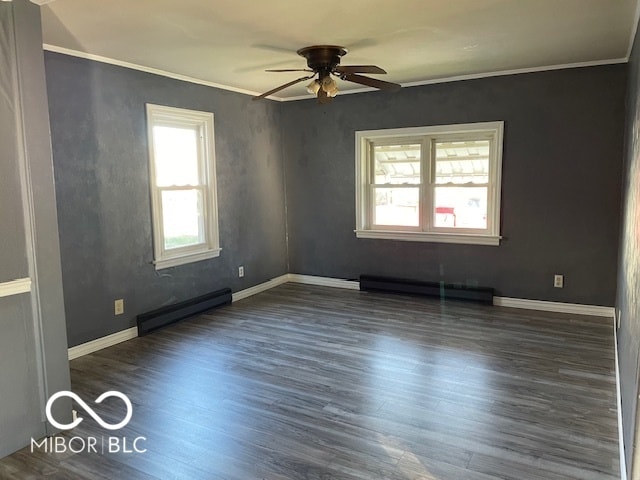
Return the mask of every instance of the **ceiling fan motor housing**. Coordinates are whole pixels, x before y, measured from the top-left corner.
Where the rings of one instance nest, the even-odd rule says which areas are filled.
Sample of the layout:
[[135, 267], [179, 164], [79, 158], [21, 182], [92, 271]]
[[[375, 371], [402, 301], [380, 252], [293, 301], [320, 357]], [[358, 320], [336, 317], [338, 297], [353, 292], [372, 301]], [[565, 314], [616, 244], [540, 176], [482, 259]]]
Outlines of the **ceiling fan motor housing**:
[[319, 46], [311, 46], [300, 49], [297, 52], [299, 55], [305, 57], [309, 68], [317, 72], [321, 72], [328, 75], [334, 68], [340, 64], [340, 57], [344, 56], [347, 52], [346, 48], [338, 46], [321, 45]]

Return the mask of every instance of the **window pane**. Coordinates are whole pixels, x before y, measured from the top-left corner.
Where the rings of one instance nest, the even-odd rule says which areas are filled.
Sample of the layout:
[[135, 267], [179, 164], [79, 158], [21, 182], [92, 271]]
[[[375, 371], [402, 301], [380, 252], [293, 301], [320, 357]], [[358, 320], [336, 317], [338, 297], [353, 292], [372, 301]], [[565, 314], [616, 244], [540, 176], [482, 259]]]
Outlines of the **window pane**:
[[382, 188], [378, 187], [374, 189], [375, 199], [375, 206], [373, 223], [377, 225], [396, 226], [408, 226], [415, 227], [419, 226], [419, 188]]
[[475, 141], [469, 141], [451, 142], [439, 141], [435, 143], [436, 163], [435, 184], [466, 184], [470, 183], [475, 184], [484, 184], [488, 183], [489, 168], [489, 154], [490, 144], [489, 140], [479, 140]]
[[420, 171], [420, 144], [413, 144], [407, 145], [374, 146], [375, 167], [375, 173], [374, 184], [421, 184]]
[[161, 126], [154, 126], [153, 130], [156, 182], [158, 186], [168, 186], [175, 185], [179, 186], [199, 184], [198, 165], [198, 129]]
[[164, 236], [164, 248], [169, 249], [200, 244], [205, 242], [204, 235], [202, 209], [202, 191], [193, 189], [195, 190], [182, 190], [162, 191], [162, 205]]
[[487, 195], [488, 191], [487, 187], [436, 187], [434, 194], [435, 205], [434, 220], [435, 227], [458, 228], [467, 228], [487, 229]]

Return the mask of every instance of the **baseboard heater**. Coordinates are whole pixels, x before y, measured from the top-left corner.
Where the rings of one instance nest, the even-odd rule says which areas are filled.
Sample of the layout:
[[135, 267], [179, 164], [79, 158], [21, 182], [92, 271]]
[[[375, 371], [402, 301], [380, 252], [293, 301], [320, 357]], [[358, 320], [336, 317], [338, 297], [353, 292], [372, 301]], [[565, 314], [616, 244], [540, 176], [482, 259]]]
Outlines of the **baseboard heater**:
[[480, 287], [451, 284], [447, 284], [443, 282], [430, 282], [404, 279], [369, 275], [360, 275], [360, 290], [367, 291], [378, 291], [410, 294], [437, 297], [447, 299], [451, 299], [471, 301], [488, 304], [493, 304], [494, 289], [489, 287]]
[[194, 316], [222, 305], [230, 304], [232, 301], [232, 293], [230, 288], [224, 288], [189, 300], [166, 306], [157, 309], [137, 316], [138, 335], [141, 336], [148, 334], [158, 329], [186, 318]]

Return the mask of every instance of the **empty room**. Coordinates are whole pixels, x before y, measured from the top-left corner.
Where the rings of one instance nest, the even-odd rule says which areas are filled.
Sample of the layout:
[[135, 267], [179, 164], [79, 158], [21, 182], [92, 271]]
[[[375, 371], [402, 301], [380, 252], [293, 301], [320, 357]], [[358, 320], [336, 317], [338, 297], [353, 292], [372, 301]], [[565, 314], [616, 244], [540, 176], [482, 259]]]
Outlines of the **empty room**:
[[585, 480], [640, 479], [639, 425], [640, 299], [640, 0], [288, 1], [0, 0], [0, 479], [423, 480]]

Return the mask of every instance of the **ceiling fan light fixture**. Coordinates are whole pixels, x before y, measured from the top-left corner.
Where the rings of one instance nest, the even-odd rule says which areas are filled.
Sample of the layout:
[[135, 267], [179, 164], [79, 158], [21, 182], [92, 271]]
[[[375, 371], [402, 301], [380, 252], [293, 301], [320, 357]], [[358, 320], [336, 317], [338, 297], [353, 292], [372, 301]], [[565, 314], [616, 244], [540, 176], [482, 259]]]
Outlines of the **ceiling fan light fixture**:
[[328, 97], [332, 97], [332, 98], [336, 96], [338, 92], [338, 89], [337, 84], [334, 79], [329, 76], [326, 76], [322, 81], [322, 89], [326, 92]]
[[319, 80], [315, 79], [308, 84], [306, 88], [308, 93], [313, 95], [317, 95], [317, 94], [320, 89], [320, 84]]

